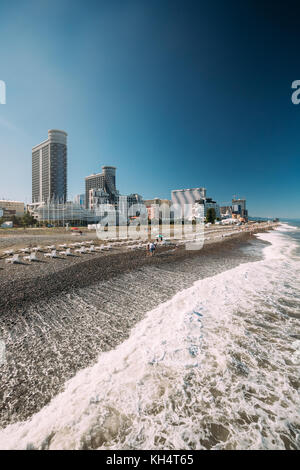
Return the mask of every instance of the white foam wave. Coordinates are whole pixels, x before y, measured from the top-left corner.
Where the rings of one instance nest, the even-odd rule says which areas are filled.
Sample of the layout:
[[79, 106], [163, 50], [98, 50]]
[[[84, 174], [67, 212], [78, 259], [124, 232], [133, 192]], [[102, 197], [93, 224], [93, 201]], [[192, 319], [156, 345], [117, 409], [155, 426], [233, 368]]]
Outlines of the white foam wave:
[[299, 227], [298, 226], [294, 226], [288, 223], [281, 223], [277, 228], [277, 230], [284, 231], [294, 231], [299, 229]]

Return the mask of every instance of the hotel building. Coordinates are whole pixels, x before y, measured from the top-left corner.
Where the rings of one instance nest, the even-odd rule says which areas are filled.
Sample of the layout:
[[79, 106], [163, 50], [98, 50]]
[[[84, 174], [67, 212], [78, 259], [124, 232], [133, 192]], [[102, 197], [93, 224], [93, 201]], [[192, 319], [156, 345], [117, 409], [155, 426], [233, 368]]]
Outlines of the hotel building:
[[67, 202], [67, 133], [60, 130], [48, 130], [48, 139], [32, 148], [32, 203], [36, 204], [51, 201], [58, 201], [62, 203]]

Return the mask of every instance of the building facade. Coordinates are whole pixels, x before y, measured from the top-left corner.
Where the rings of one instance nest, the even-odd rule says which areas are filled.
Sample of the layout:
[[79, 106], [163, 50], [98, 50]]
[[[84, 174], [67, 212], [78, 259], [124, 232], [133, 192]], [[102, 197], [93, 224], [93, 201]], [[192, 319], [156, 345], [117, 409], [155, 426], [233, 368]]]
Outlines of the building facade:
[[178, 204], [183, 207], [186, 204], [194, 204], [196, 200], [207, 197], [206, 196], [206, 189], [204, 188], [194, 188], [190, 189], [172, 190], [171, 195], [172, 205]]
[[24, 215], [25, 211], [25, 206], [23, 202], [18, 201], [0, 200], [0, 209], [3, 217], [13, 217], [11, 216], [21, 217]]
[[221, 206], [220, 209], [221, 217], [223, 218], [227, 218], [232, 217], [232, 206]]
[[90, 210], [94, 210], [98, 208], [100, 207], [98, 206], [109, 204], [110, 202], [109, 194], [105, 191], [102, 189], [90, 189], [89, 192], [89, 196], [88, 207]]
[[207, 214], [208, 209], [213, 208], [215, 212], [216, 218], [216, 219], [220, 219], [221, 217], [220, 208], [216, 201], [214, 201], [210, 198], [202, 198], [194, 202], [192, 209], [192, 218], [197, 219], [205, 219]]
[[74, 203], [85, 207], [85, 194], [79, 194], [74, 197]]
[[246, 199], [233, 198], [232, 201], [232, 214], [247, 219], [248, 215], [248, 212], [246, 208]]
[[[146, 217], [147, 219], [147, 210], [142, 196], [136, 193], [135, 194], [131, 194], [125, 197], [127, 200], [127, 217], [133, 217], [140, 216], [145, 218]], [[122, 213], [122, 208], [121, 202], [119, 197], [119, 206], [120, 214], [121, 212], [125, 217], [126, 215], [126, 209], [124, 213], [123, 211]]]
[[49, 130], [47, 140], [32, 148], [32, 203], [40, 203], [50, 201], [58, 201], [62, 203], [67, 202], [67, 133], [60, 130]]
[[85, 199], [86, 208], [90, 210], [90, 190], [101, 190], [107, 194], [108, 198], [110, 204], [115, 204], [117, 201], [118, 192], [116, 189], [116, 167], [112, 166], [102, 166], [102, 173], [93, 174], [86, 177], [85, 180]]
[[144, 201], [144, 203], [147, 209], [148, 214], [148, 218], [151, 220], [157, 220], [168, 221], [173, 219], [173, 213], [170, 209], [171, 205], [171, 201], [167, 199], [155, 198], [151, 199], [149, 199]]
[[171, 198], [172, 204], [174, 211], [174, 218], [177, 219], [184, 218], [189, 220], [192, 216], [192, 208], [196, 201], [201, 199], [206, 198], [206, 189], [202, 187], [197, 188], [176, 190], [171, 191]]
[[97, 213], [94, 211], [87, 210], [81, 205], [73, 202], [59, 203], [51, 201], [52, 202], [43, 202], [40, 204], [32, 204], [28, 205], [28, 209], [31, 214], [37, 221], [61, 226], [65, 226], [67, 224], [76, 224], [83, 225], [89, 223], [99, 222], [102, 215]]

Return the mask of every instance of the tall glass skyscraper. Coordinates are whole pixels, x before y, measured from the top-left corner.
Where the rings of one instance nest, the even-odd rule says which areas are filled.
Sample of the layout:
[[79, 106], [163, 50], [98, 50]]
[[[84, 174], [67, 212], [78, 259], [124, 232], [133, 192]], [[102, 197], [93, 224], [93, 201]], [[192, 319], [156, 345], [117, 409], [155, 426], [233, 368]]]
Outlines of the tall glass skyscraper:
[[49, 130], [47, 140], [32, 148], [32, 203], [51, 202], [58, 202], [63, 203], [67, 201], [67, 133], [60, 130]]

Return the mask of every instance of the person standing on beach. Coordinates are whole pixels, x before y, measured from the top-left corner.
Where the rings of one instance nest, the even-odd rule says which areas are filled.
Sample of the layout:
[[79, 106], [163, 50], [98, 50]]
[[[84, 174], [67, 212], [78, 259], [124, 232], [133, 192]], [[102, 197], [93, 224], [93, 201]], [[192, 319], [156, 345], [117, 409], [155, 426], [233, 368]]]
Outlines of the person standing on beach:
[[154, 254], [155, 249], [156, 247], [154, 243], [152, 242], [150, 242], [149, 247], [149, 251], [151, 256], [155, 255]]

